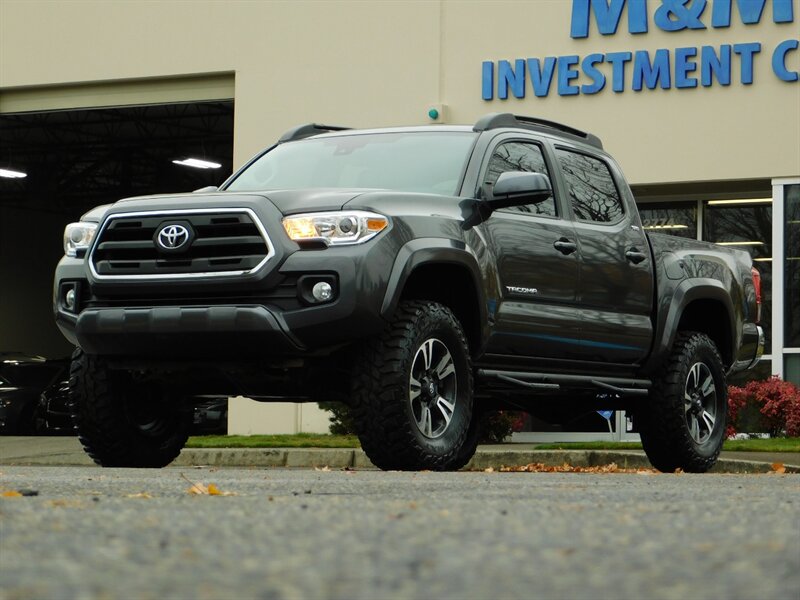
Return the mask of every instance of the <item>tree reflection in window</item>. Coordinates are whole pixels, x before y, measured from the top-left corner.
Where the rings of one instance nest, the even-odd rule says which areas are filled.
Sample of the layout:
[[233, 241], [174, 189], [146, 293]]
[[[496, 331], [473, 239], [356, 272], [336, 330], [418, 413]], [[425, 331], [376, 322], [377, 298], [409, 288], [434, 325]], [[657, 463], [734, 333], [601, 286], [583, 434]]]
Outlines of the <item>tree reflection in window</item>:
[[696, 202], [684, 202], [680, 203], [644, 203], [637, 205], [644, 229], [655, 233], [659, 233], [692, 239], [697, 239], [697, 207]]
[[[518, 142], [508, 142], [500, 145], [495, 149], [490, 159], [484, 180], [486, 185], [493, 185], [502, 173], [512, 171], [535, 172], [550, 176], [540, 147], [534, 144]], [[554, 197], [552, 195], [545, 200], [537, 203], [507, 208], [502, 210], [515, 211], [547, 216], [557, 216]]]
[[715, 243], [736, 243], [731, 247], [749, 252], [753, 258], [753, 265], [760, 271], [762, 292], [762, 313], [761, 324], [765, 332], [767, 354], [771, 352], [772, 256], [772, 208], [770, 204], [710, 204], [706, 202], [704, 206], [704, 223], [703, 240]]
[[618, 222], [622, 218], [624, 211], [619, 194], [607, 165], [599, 160], [579, 153], [558, 149], [557, 153], [571, 199], [573, 210], [578, 219], [588, 221], [610, 223]]

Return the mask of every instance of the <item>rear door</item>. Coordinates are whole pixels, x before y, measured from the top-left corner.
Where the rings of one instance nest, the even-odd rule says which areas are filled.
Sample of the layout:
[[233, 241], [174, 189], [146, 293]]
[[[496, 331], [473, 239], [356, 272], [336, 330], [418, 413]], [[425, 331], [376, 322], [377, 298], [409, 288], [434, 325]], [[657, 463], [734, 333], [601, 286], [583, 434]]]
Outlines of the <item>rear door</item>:
[[592, 154], [565, 144], [556, 143], [555, 150], [562, 182], [572, 213], [579, 246], [579, 285], [576, 301], [580, 311], [580, 359], [588, 361], [627, 364], [637, 363], [647, 355], [652, 337], [653, 267], [650, 250], [630, 191], [616, 165], [601, 154]]
[[[495, 255], [501, 294], [495, 308], [494, 325], [487, 347], [488, 353], [543, 358], [568, 358], [576, 354], [579, 348], [579, 318], [575, 305], [578, 276], [578, 256], [575, 232], [572, 223], [564, 217], [566, 209], [552, 194], [547, 200], [538, 203], [497, 210], [481, 227]], [[548, 175], [553, 183], [553, 169], [541, 143], [534, 138], [522, 137], [518, 134], [506, 134], [495, 138], [482, 167], [481, 178], [484, 193], [488, 193], [500, 174], [507, 171], [539, 172]]]

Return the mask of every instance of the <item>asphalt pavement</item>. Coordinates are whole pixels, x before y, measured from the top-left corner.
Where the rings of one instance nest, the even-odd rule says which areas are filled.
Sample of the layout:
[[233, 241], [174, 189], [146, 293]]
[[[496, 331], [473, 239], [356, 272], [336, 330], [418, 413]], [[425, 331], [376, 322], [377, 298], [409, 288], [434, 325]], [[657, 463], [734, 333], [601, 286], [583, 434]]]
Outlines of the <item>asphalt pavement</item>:
[[[186, 448], [174, 463], [178, 466], [258, 467], [292, 467], [371, 468], [371, 463], [360, 449], [280, 448], [212, 449], [194, 449]], [[597, 466], [613, 463], [626, 468], [648, 468], [650, 464], [642, 451], [593, 451], [581, 450], [561, 451], [535, 450], [532, 444], [481, 445], [466, 469], [472, 470], [538, 463], [549, 465]], [[2, 436], [0, 440], [0, 464], [21, 465], [93, 465], [75, 437], [16, 437]], [[789, 472], [800, 472], [800, 453], [723, 452], [715, 471], [728, 473], [747, 472], [769, 472], [773, 463], [782, 463]]]
[[[724, 599], [795, 600], [800, 596], [800, 482], [796, 475], [503, 473], [498, 472], [416, 473], [270, 468], [233, 469], [177, 467], [154, 470], [2, 466], [0, 490], [39, 494], [25, 497], [0, 496], [0, 599], [125, 599], [429, 599]], [[194, 485], [232, 495], [192, 495], [188, 490]]]

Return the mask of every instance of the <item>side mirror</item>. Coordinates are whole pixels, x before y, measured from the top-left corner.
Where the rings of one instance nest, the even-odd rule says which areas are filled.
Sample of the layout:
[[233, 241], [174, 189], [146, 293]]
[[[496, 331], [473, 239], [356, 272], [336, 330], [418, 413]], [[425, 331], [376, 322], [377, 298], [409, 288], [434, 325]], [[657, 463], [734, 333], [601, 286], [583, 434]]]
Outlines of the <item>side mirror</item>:
[[493, 210], [507, 207], [538, 203], [552, 196], [552, 188], [548, 177], [540, 173], [509, 171], [501, 174], [492, 188], [490, 197], [486, 201]]

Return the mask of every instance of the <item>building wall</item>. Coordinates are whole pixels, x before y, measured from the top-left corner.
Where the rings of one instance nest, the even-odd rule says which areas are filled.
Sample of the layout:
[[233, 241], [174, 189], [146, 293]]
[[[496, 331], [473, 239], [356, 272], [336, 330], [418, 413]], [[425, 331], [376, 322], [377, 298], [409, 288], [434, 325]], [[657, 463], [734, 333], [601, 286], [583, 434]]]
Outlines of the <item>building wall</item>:
[[[710, 27], [714, 7], [728, 0], [696, 0], [687, 6], [703, 28], [666, 32], [655, 26], [655, 13], [665, 7], [659, 0], [647, 2], [648, 33], [629, 34], [628, 17], [637, 0], [628, 0], [615, 35], [601, 35], [593, 18], [586, 38], [570, 37], [572, 9], [584, 0], [475, 1], [291, 2], [188, 2], [1, 0], [0, 5], [0, 113], [39, 108], [43, 96], [56, 103], [63, 96], [64, 106], [113, 105], [141, 101], [141, 95], [127, 94], [124, 87], [137, 82], [153, 88], [189, 76], [221, 74], [235, 79], [235, 162], [238, 166], [293, 125], [312, 121], [361, 127], [427, 123], [430, 106], [441, 107], [444, 123], [471, 123], [487, 112], [513, 112], [561, 121], [596, 134], [621, 164], [632, 184], [707, 182], [800, 176], [800, 85], [779, 80], [771, 65], [771, 53], [782, 41], [799, 38], [800, 0], [791, 0], [794, 22], [773, 23], [774, 1], [768, 0], [759, 25], [742, 25], [735, 0], [730, 28]], [[742, 84], [739, 58], [733, 56], [730, 86], [631, 90], [630, 64], [623, 93], [614, 93], [610, 82], [596, 95], [559, 96], [555, 80], [547, 97], [535, 97], [530, 80], [525, 80], [525, 98], [498, 99], [495, 86], [491, 102], [482, 98], [482, 64], [491, 61], [496, 83], [499, 61], [577, 55], [667, 49], [673, 62], [676, 48], [748, 43], [760, 42], [763, 50], [755, 56], [753, 84]], [[271, 423], [258, 431], [324, 429], [324, 416], [296, 408], [286, 410], [235, 400], [231, 406], [232, 431], [253, 434], [253, 423]], [[787, 53], [786, 69], [800, 72], [800, 51]], [[591, 83], [581, 74], [578, 85]], [[610, 78], [608, 64], [600, 68]]]
[[[647, 2], [649, 31], [645, 34], [629, 34], [627, 22], [630, 0], [615, 35], [599, 35], [593, 19], [587, 39], [570, 38], [572, 2], [565, 0], [446, 2], [206, 2], [70, 1], [5, 0], [0, 6], [0, 89], [74, 83], [234, 72], [236, 77], [236, 164], [241, 163], [294, 124], [311, 121], [367, 126], [424, 123], [429, 105], [444, 104], [447, 121], [469, 123], [488, 111], [509, 111], [560, 120], [598, 134], [634, 183], [761, 178], [797, 175], [800, 171], [800, 85], [779, 80], [771, 70], [771, 52], [781, 41], [798, 38], [800, 0], [792, 0], [794, 23], [772, 23], [773, 2], [769, 0], [758, 25], [742, 25], [734, 0], [732, 22], [729, 28], [711, 28], [712, 1], [698, 18], [706, 28], [664, 32], [653, 23], [661, 2]], [[734, 56], [731, 85], [704, 88], [631, 91], [629, 81], [623, 93], [614, 93], [608, 85], [596, 95], [534, 97], [528, 81], [525, 99], [481, 100], [481, 62], [611, 52], [710, 46], [760, 41], [763, 50], [755, 56], [754, 84], [741, 84], [738, 59]], [[800, 51], [787, 53], [787, 69], [800, 71]]]

